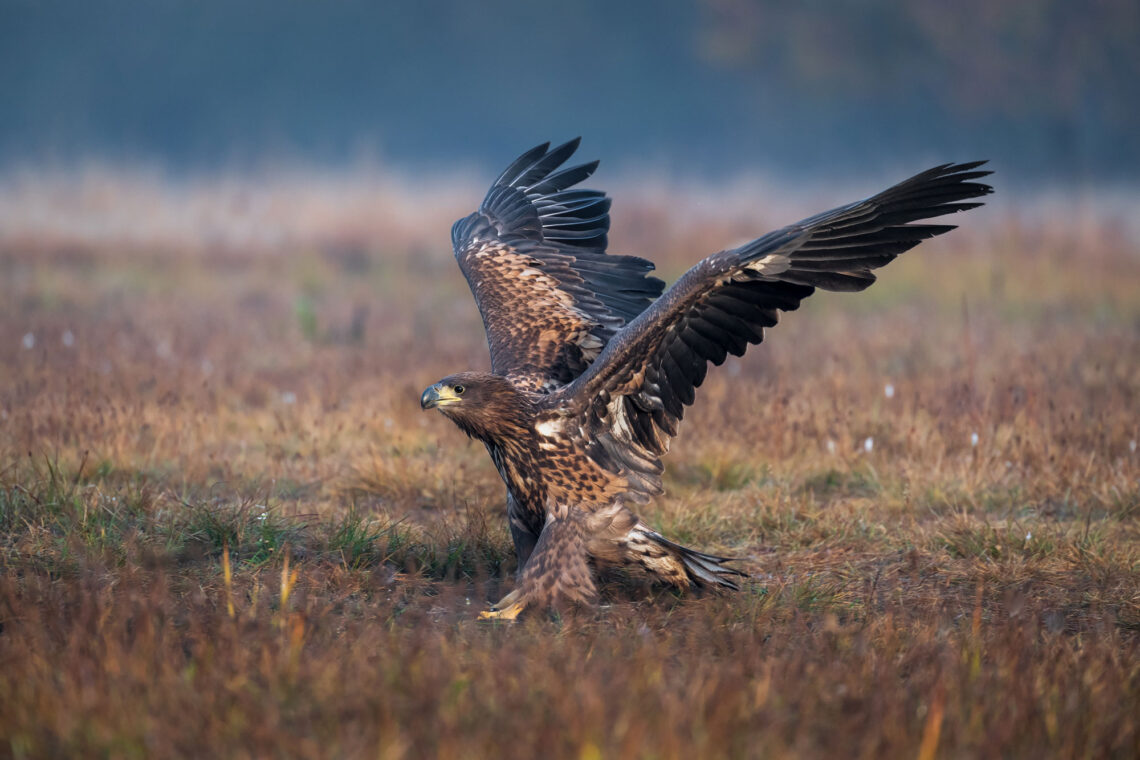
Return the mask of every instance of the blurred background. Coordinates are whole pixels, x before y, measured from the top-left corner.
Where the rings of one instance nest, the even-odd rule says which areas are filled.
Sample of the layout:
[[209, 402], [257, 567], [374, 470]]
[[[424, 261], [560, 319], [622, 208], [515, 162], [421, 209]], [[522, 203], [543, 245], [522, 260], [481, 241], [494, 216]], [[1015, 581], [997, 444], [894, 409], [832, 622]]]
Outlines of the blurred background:
[[287, 0], [0, 0], [0, 169], [71, 166], [92, 160], [141, 164], [167, 172], [260, 168], [279, 162], [341, 168], [368, 162], [415, 173], [471, 168], [490, 172], [533, 143], [583, 134], [589, 151], [612, 169], [653, 170], [711, 179], [748, 172], [818, 182], [880, 171], [909, 171], [931, 162], [991, 157], [1005, 186], [1131, 184], [1140, 174], [1140, 5], [1133, 0], [994, 2], [990, 0], [870, 0], [866, 2], [767, 0], [589, 0], [564, 5], [517, 0], [396, 2]]
[[[0, 757], [142, 757], [883, 757], [1119, 757], [1138, 745], [1140, 672], [1140, 1], [1105, 0], [0, 0]], [[745, 562], [757, 581], [737, 597], [695, 599], [616, 582], [594, 628], [473, 629], [475, 612], [516, 572], [500, 479], [484, 449], [418, 402], [424, 387], [455, 371], [489, 367], [481, 319], [451, 252], [450, 224], [472, 211], [506, 163], [535, 144], [583, 136], [578, 161], [603, 161], [587, 184], [613, 196], [610, 250], [650, 257], [668, 282], [702, 257], [946, 162], [990, 159], [995, 190], [984, 206], [945, 220], [961, 227], [894, 261], [865, 294], [816, 294], [746, 355], [710, 372], [665, 463], [666, 494], [638, 514], [668, 537]]]

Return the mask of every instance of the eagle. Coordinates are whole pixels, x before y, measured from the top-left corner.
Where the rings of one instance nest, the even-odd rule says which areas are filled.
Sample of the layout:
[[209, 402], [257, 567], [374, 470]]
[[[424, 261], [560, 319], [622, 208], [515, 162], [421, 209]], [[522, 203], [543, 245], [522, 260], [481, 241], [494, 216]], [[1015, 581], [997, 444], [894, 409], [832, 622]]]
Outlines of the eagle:
[[874, 271], [924, 240], [955, 229], [953, 225], [914, 223], [977, 207], [992, 188], [975, 180], [989, 175], [981, 161], [936, 166], [867, 199], [821, 213], [700, 261], [665, 291], [664, 282], [650, 275], [655, 266], [644, 258], [606, 253], [611, 201], [603, 192], [577, 187], [597, 170], [598, 161], [562, 168], [579, 146], [580, 137], [552, 149], [547, 142], [520, 155], [495, 181], [477, 211], [455, 223], [451, 231], [455, 256], [480, 311], [490, 349], [490, 372], [467, 371], [445, 377], [424, 390], [420, 407], [439, 410], [465, 433], [483, 443], [507, 488], [506, 511], [519, 566], [514, 589], [479, 617], [512, 621], [527, 609], [559, 610], [596, 601], [595, 568], [618, 564], [641, 566], [653, 579], [679, 588], [708, 587], [734, 589], [746, 574], [726, 564], [733, 559], [702, 552], [670, 540], [639, 519], [637, 507], [663, 492], [662, 459], [708, 369], [762, 341], [764, 332], [816, 290], [861, 291], [875, 282]]

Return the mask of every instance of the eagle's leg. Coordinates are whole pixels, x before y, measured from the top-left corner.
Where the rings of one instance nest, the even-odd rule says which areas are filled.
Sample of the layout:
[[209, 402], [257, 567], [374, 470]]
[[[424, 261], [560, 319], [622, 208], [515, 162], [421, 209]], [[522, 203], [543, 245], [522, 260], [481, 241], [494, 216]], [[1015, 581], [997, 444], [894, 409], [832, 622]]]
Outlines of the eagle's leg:
[[520, 599], [522, 590], [520, 586], [495, 603], [489, 611], [479, 612], [478, 620], [492, 620], [496, 619], [509, 620], [515, 620], [528, 605]]
[[530, 557], [535, 548], [542, 525], [532, 525], [535, 521], [535, 516], [523, 508], [508, 490], [507, 503], [507, 512], [510, 530], [516, 553], [518, 564], [518, 578], [521, 579], [523, 572]]
[[561, 609], [576, 604], [590, 604], [596, 596], [596, 588], [587, 559], [582, 520], [575, 509], [560, 509], [560, 516], [550, 516], [522, 573], [517, 588], [493, 606], [492, 610], [480, 614], [479, 619], [502, 619], [513, 620], [527, 608], [548, 608]]

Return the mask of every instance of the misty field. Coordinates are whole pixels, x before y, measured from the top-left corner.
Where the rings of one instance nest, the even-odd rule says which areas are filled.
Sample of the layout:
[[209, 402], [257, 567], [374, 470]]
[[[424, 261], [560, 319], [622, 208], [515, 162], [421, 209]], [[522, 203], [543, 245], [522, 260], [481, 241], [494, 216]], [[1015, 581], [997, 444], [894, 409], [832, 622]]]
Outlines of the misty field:
[[[481, 322], [449, 249], [448, 227], [481, 198], [481, 182], [433, 178], [407, 189], [397, 181], [297, 174], [187, 182], [102, 170], [79, 176], [13, 176], [0, 185], [0, 755], [16, 757], [655, 757], [1137, 757], [1140, 739], [1140, 236], [1112, 213], [1003, 200], [999, 175], [994, 206], [954, 218], [963, 228], [902, 257], [865, 294], [816, 294], [742, 358], [710, 372], [666, 461], [666, 495], [642, 511], [649, 525], [694, 547], [740, 557], [754, 577], [735, 594], [678, 594], [626, 571], [608, 571], [599, 608], [558, 619], [536, 614], [514, 625], [475, 622], [476, 614], [509, 588], [516, 568], [504, 515], [504, 489], [483, 448], [417, 403], [422, 388], [452, 371], [489, 366]], [[879, 187], [789, 197], [758, 185], [690, 194], [630, 182], [617, 189], [611, 250], [651, 257], [669, 282], [704, 255]]]

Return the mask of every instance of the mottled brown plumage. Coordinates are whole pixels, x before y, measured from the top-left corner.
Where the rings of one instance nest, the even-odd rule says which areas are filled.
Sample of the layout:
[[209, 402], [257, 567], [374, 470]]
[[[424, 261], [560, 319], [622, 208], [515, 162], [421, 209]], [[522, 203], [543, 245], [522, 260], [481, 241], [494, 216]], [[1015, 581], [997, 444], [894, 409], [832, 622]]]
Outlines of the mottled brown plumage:
[[739, 355], [816, 289], [857, 292], [874, 282], [872, 271], [924, 240], [954, 228], [913, 222], [975, 207], [971, 199], [991, 193], [978, 162], [935, 167], [864, 201], [829, 211], [702, 260], [662, 295], [663, 283], [649, 275], [653, 264], [639, 258], [606, 254], [609, 200], [598, 191], [571, 188], [594, 172], [597, 162], [558, 170], [579, 145], [577, 139], [551, 150], [546, 143], [521, 156], [497, 179], [478, 211], [455, 224], [452, 234], [457, 260], [469, 282], [484, 321], [491, 353], [491, 373], [466, 372], [447, 377], [423, 392], [422, 407], [437, 407], [467, 434], [483, 441], [507, 487], [507, 513], [520, 567], [517, 588], [484, 616], [513, 618], [525, 609], [591, 602], [596, 593], [590, 564], [633, 563], [664, 582], [685, 588], [695, 584], [735, 588], [740, 572], [724, 565], [728, 560], [674, 544], [639, 521], [633, 507], [662, 492], [661, 459], [710, 363], [720, 365], [728, 354]]

